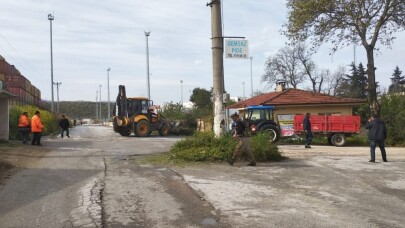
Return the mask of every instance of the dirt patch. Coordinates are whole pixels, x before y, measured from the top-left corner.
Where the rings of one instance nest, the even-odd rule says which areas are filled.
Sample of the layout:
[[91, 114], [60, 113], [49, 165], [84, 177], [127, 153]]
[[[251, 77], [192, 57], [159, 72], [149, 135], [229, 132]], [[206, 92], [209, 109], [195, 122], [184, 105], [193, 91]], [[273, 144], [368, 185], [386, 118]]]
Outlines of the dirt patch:
[[20, 141], [16, 141], [10, 140], [12, 141], [4, 142], [0, 143], [0, 184], [6, 179], [10, 178], [14, 173], [21, 169], [27, 168], [29, 167], [38, 160], [42, 158], [48, 151], [49, 153], [49, 148], [41, 147], [42, 146], [23, 145]]

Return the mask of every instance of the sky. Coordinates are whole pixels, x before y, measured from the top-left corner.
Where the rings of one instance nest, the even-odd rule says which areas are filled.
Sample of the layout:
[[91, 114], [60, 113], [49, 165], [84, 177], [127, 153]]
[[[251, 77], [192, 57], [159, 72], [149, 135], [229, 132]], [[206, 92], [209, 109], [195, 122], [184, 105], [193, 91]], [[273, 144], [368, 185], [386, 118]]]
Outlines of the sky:
[[[115, 102], [119, 85], [126, 85], [127, 97], [136, 96], [147, 96], [147, 79], [146, 42], [145, 31], [151, 31], [148, 40], [149, 54], [150, 90], [151, 98], [155, 104], [163, 104], [167, 102], [187, 102], [194, 87], [209, 89], [213, 86], [212, 67], [211, 32], [211, 8], [206, 6], [207, 0], [178, 0], [174, 1], [160, 0], [147, 1], [133, 0], [88, 0], [84, 1], [74, 0], [0, 0], [0, 53], [10, 64], [15, 65], [25, 77], [42, 92], [42, 99], [51, 100], [50, 25], [47, 15], [51, 13], [55, 16], [52, 23], [53, 47], [53, 81], [62, 83], [59, 88], [59, 97], [61, 101], [95, 101], [101, 87], [101, 101], [108, 101], [108, 81], [110, 90], [110, 101]], [[285, 46], [287, 39], [279, 33], [286, 21], [287, 11], [284, 0], [223, 0], [223, 36], [242, 36], [249, 41], [249, 54], [254, 59], [224, 59], [225, 88], [231, 97], [250, 96], [252, 86], [254, 91], [271, 92], [275, 87], [265, 86], [261, 81], [267, 58]], [[388, 88], [391, 82], [390, 78], [396, 65], [405, 70], [405, 32], [398, 32], [394, 44], [389, 48], [379, 45], [380, 50], [375, 57], [376, 79], [383, 88]], [[325, 69], [336, 70], [339, 65], [347, 66], [354, 60], [354, 48], [350, 46], [330, 55], [331, 45], [323, 44], [313, 58], [317, 65]], [[365, 51], [360, 46], [356, 48], [356, 60], [366, 65]], [[56, 86], [53, 96], [56, 102]], [[107, 68], [111, 68], [108, 79]], [[304, 90], [309, 85], [301, 85]]]

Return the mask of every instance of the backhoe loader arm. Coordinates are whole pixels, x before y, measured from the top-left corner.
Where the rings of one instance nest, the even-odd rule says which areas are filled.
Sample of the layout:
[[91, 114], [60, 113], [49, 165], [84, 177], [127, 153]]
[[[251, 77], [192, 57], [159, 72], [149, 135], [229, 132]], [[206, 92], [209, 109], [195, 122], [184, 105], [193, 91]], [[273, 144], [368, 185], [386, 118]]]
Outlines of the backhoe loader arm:
[[126, 92], [125, 87], [124, 85], [119, 85], [119, 91], [116, 102], [117, 108], [117, 113], [116, 113], [119, 118], [126, 117], [128, 117], [127, 102]]

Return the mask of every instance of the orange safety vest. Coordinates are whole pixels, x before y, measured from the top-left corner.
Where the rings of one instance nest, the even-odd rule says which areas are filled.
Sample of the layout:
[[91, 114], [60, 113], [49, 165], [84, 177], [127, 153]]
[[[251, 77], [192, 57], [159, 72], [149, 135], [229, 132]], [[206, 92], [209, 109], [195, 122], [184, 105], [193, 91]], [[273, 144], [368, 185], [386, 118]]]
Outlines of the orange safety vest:
[[23, 115], [21, 115], [19, 119], [19, 122], [18, 127], [27, 127], [29, 124], [27, 116]]
[[43, 126], [41, 122], [40, 117], [38, 115], [34, 115], [31, 119], [31, 131], [34, 132], [42, 132]]

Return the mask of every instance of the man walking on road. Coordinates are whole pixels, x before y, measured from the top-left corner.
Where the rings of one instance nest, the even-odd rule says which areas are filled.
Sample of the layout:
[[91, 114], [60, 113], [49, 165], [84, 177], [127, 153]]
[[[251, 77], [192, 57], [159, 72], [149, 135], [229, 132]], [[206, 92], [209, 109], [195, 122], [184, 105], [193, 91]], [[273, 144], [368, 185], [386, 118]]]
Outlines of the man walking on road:
[[228, 162], [231, 165], [239, 158], [243, 151], [245, 151], [248, 156], [250, 162], [246, 165], [249, 166], [256, 166], [256, 164], [254, 156], [250, 146], [249, 139], [245, 134], [245, 125], [241, 119], [240, 119], [238, 113], [237, 115], [236, 113], [231, 116], [232, 120], [236, 123], [235, 130], [233, 137], [237, 138], [238, 139], [238, 143], [236, 147], [232, 157]]
[[311, 148], [310, 144], [311, 144], [313, 136], [311, 126], [310, 117], [310, 113], [306, 113], [306, 115], [303, 121], [303, 128], [305, 132], [305, 148]]
[[368, 162], [375, 162], [375, 152], [377, 143], [379, 147], [381, 152], [382, 158], [384, 162], [387, 162], [385, 146], [384, 143], [387, 136], [387, 130], [384, 121], [378, 118], [377, 114], [372, 114], [371, 118], [368, 121], [365, 126], [366, 129], [369, 129], [368, 137], [370, 142], [370, 150], [371, 160]]
[[33, 138], [31, 144], [32, 145], [42, 146], [42, 144], [40, 143], [43, 126], [40, 119], [40, 112], [38, 111], [36, 111], [34, 116], [31, 119], [31, 130], [33, 134]]
[[69, 137], [70, 137], [69, 134], [69, 129], [70, 125], [69, 120], [64, 116], [66, 115], [62, 115], [62, 117], [60, 121], [59, 120], [59, 125], [62, 129], [61, 134], [61, 138], [63, 138], [64, 134], [65, 130], [66, 132], [66, 136]]

